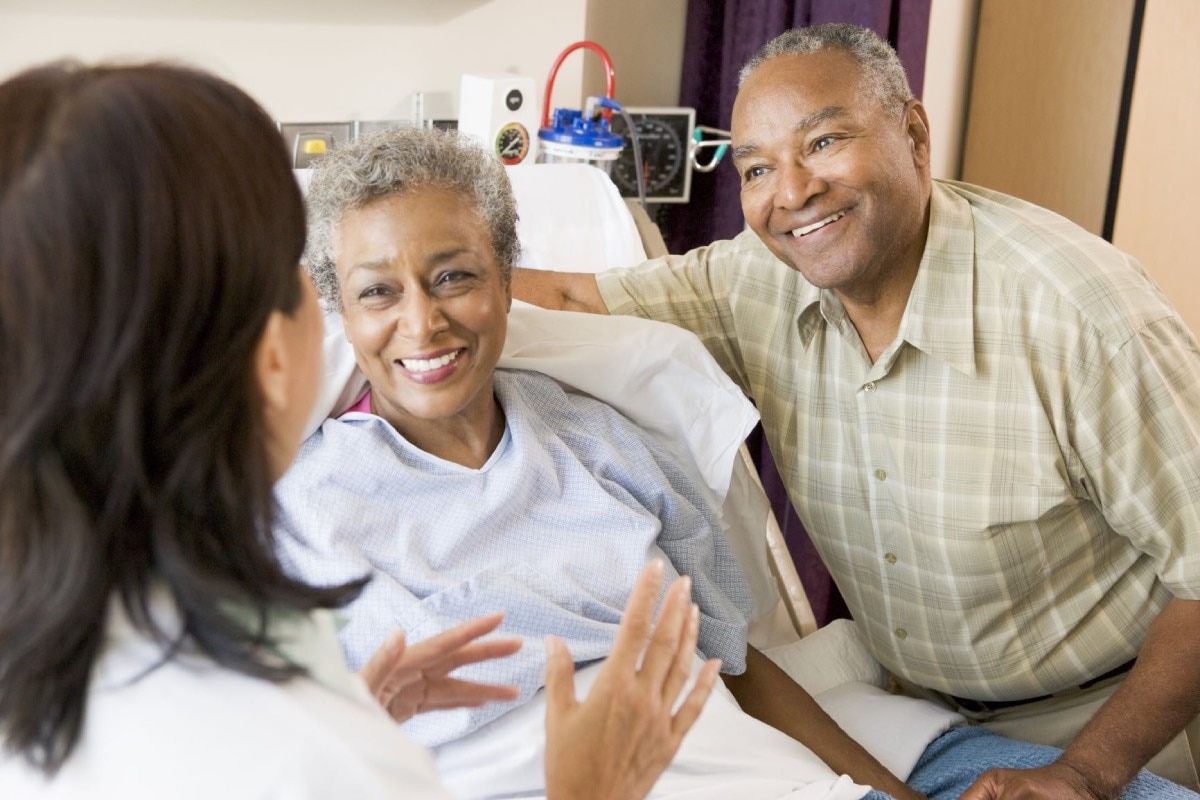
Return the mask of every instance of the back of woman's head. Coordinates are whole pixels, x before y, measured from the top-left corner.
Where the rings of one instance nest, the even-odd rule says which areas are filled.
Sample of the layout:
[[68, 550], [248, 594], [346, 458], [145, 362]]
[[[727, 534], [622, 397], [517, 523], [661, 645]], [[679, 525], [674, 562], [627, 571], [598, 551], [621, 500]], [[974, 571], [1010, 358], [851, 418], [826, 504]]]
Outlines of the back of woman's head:
[[[159, 65], [97, 67], [57, 64], [30, 70], [0, 85], [0, 466], [0, 731], [7, 746], [51, 773], [61, 765], [79, 736], [91, 668], [99, 650], [109, 599], [119, 596], [136, 626], [172, 645], [197, 646], [228, 667], [278, 680], [291, 672], [260, 655], [261, 630], [247, 631], [218, 610], [220, 604], [248, 604], [262, 619], [269, 604], [303, 609], [329, 604], [335, 593], [315, 592], [284, 577], [271, 551], [271, 480], [252, 355], [272, 310], [293, 311], [302, 298], [297, 267], [304, 243], [303, 204], [271, 119], [248, 97], [222, 80], [187, 68]], [[147, 614], [150, 583], [165, 585], [179, 609], [184, 629], [174, 642]]]

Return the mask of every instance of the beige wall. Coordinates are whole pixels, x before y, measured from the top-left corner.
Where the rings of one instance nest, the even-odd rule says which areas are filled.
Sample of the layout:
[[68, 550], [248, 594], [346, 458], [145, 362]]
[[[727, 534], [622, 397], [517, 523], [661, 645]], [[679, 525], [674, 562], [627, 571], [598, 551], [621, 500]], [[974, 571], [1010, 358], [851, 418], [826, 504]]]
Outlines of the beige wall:
[[1061, 213], [1097, 235], [1103, 230], [1133, 11], [1134, 0], [983, 0], [980, 9], [962, 173], [964, 180], [1011, 194]]
[[1114, 244], [1140, 259], [1195, 333], [1200, 333], [1200, 296], [1197, 264], [1200, 259], [1200, 230], [1193, 193], [1200, 187], [1200, 64], [1200, 4], [1192, 0], [1147, 0], [1113, 238]]
[[[588, 39], [595, 41], [605, 48], [614, 64], [616, 99], [628, 106], [678, 106], [686, 20], [687, 0], [593, 0], [588, 4], [586, 30]], [[605, 85], [605, 75], [601, 60], [588, 52], [583, 77], [585, 94], [602, 95]]]
[[[176, 57], [213, 70], [248, 89], [276, 119], [300, 121], [409, 118], [413, 91], [425, 93], [427, 117], [457, 116], [458, 84], [462, 72], [512, 72], [534, 78], [540, 96], [554, 58], [569, 44], [588, 37], [602, 44], [615, 62], [618, 100], [634, 106], [675, 105], [678, 101], [687, 0], [334, 0], [1, 0], [0, 5], [0, 79], [42, 60], [70, 56], [82, 59]], [[924, 95], [933, 127], [934, 171], [940, 178], [957, 176], [966, 80], [976, 0], [933, 0]], [[595, 54], [579, 50], [566, 59], [555, 80], [554, 106], [579, 107], [585, 94], [603, 92], [603, 71]]]
[[[1103, 233], [1111, 179], [1135, 0], [983, 0], [980, 9], [962, 173], [963, 179], [1024, 198], [1061, 213], [1096, 234]], [[1113, 243], [1140, 260], [1194, 332], [1200, 332], [1200, 296], [1194, 263], [1200, 248], [1200, 227], [1194, 222], [1190, 195], [1200, 183], [1200, 158], [1195, 151], [1200, 131], [1200, 8], [1197, 0], [1146, 0], [1117, 196]]]
[[[427, 116], [457, 116], [458, 83], [462, 72], [510, 72], [534, 78], [540, 100], [553, 61], [568, 45], [585, 38], [599, 42], [613, 58], [617, 79], [617, 99], [629, 105], [676, 105], [678, 96], [687, 0], [392, 0], [176, 0], [170, 4], [154, 0], [6, 0], [0, 4], [0, 79], [31, 64], [68, 55], [83, 59], [177, 57], [222, 74], [247, 89], [278, 119], [319, 120], [408, 118], [414, 91], [424, 93]], [[584, 95], [603, 93], [604, 73], [599, 57], [581, 49], [567, 57], [555, 78], [554, 106], [580, 107]]]
[[971, 63], [974, 45], [978, 0], [932, 0], [931, 5], [922, 100], [929, 114], [932, 146], [932, 175], [937, 178], [957, 179], [960, 175], [963, 133], [965, 126]]
[[[586, 35], [587, 0], [368, 0], [76, 0], [3, 0], [0, 4], [0, 79], [31, 64], [68, 55], [82, 59], [167, 57], [180, 58], [215, 71], [246, 89], [277, 119], [314, 120], [409, 118], [415, 90], [425, 93], [427, 116], [457, 116], [458, 88], [462, 72], [510, 72], [534, 78], [540, 96], [553, 60], [564, 47]], [[580, 105], [583, 59], [565, 62], [555, 81], [555, 105]]]

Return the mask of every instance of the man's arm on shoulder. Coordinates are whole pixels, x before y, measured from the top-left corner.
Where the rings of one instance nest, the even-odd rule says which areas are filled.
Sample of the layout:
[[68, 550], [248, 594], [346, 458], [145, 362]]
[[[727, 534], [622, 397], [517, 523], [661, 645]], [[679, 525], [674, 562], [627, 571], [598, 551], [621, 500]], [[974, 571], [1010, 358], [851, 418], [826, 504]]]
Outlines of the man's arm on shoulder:
[[544, 308], [602, 314], [608, 314], [608, 310], [599, 291], [595, 275], [588, 273], [574, 273], [522, 268], [514, 268], [512, 272], [512, 290], [515, 298]]
[[836, 772], [848, 775], [857, 783], [871, 786], [896, 798], [917, 798], [921, 796], [891, 773], [866, 750], [840, 728], [834, 720], [819, 706], [810, 694], [769, 658], [751, 646], [747, 646], [747, 670], [739, 676], [722, 675], [722, 679], [744, 711], [759, 720], [787, 734], [806, 746]]

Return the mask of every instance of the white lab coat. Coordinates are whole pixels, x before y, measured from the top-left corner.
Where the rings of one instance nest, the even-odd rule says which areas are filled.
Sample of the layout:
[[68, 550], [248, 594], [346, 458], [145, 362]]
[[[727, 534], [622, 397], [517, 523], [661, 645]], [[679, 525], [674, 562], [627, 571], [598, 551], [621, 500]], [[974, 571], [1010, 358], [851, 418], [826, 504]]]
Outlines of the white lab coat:
[[[54, 780], [48, 782], [19, 758], [0, 754], [0, 798], [138, 799], [285, 798], [292, 800], [326, 798], [442, 800], [451, 796], [439, 784], [430, 754], [401, 733], [370, 696], [360, 679], [346, 671], [329, 614], [316, 614], [311, 621], [289, 627], [297, 632], [287, 652], [307, 665], [313, 676], [275, 684], [220, 668], [196, 656], [177, 657], [137, 679], [158, 657], [161, 647], [136, 632], [115, 605], [108, 626], [108, 641], [96, 666], [81, 741]], [[156, 609], [162, 611], [162, 595], [157, 595]]]

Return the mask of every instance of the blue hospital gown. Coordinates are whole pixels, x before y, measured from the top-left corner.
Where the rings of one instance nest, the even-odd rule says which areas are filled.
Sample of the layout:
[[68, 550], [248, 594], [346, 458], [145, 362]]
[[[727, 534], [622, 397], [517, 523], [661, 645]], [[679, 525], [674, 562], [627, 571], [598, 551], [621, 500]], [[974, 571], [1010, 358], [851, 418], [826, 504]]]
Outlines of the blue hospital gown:
[[281, 509], [276, 539], [288, 571], [318, 586], [372, 576], [367, 588], [345, 611], [347, 621], [339, 636], [351, 668], [359, 669], [393, 629], [402, 628], [412, 644], [465, 620], [497, 609], [507, 612], [499, 633], [525, 638], [521, 651], [511, 658], [462, 668], [458, 674], [467, 679], [520, 686], [517, 702], [421, 714], [404, 725], [407, 732], [429, 747], [459, 738], [530, 698], [543, 685], [546, 633], [563, 638], [578, 664], [603, 658], [610, 652], [625, 601], [649, 556], [665, 555], [667, 578], [688, 573], [701, 614], [700, 649], [706, 656], [722, 658], [727, 674], [744, 672], [747, 622], [752, 608], [748, 589], [720, 528], [719, 513], [709, 490], [691, 481], [666, 449], [613, 409], [589, 397], [567, 393], [549, 377], [520, 370], [496, 370], [495, 391], [506, 417], [506, 431], [494, 454], [480, 470], [444, 461], [413, 446], [377, 415], [353, 412], [328, 421], [304, 443], [294, 465], [275, 488]]

